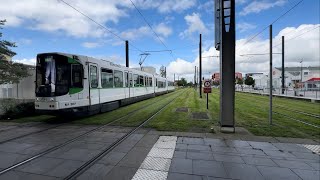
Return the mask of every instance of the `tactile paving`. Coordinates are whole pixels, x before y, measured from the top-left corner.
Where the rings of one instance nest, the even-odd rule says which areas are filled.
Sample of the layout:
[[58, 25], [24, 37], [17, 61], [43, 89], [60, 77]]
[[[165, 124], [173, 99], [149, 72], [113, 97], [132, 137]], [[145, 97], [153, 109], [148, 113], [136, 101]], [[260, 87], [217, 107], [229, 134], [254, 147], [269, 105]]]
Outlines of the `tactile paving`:
[[139, 169], [136, 173], [132, 179], [133, 180], [166, 180], [168, 175], [168, 172], [157, 171], [153, 170], [141, 169]]
[[301, 145], [304, 147], [312, 151], [312, 152], [316, 152], [315, 153], [320, 155], [320, 145]]
[[163, 141], [165, 142], [161, 141], [158, 141], [154, 146], [154, 147], [159, 148], [174, 149], [175, 149], [176, 143], [175, 141]]
[[155, 157], [166, 158], [170, 159], [172, 158], [174, 153], [174, 149], [169, 149], [155, 148], [156, 147], [152, 148], [148, 155], [150, 157]]
[[156, 170], [161, 171], [169, 171], [169, 168], [171, 163], [171, 159], [161, 158], [150, 157], [146, 157], [146, 158], [140, 167], [142, 169]]

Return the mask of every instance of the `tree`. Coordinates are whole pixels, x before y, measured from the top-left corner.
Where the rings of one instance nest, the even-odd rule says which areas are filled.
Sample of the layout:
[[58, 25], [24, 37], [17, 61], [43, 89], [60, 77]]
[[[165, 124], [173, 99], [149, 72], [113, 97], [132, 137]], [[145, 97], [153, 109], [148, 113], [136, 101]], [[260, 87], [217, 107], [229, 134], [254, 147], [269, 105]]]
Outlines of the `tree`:
[[236, 78], [236, 84], [243, 85], [243, 80], [239, 78]]
[[[14, 63], [6, 60], [8, 56], [9, 57], [12, 57], [17, 54], [11, 50], [10, 47], [16, 47], [15, 43], [10, 42], [5, 40], [2, 40], [2, 34], [0, 31], [0, 84], [9, 83], [19, 83], [20, 80], [25, 77], [29, 76], [28, 70], [27, 66], [18, 63]], [[0, 20], [0, 25], [0, 29], [4, 29], [1, 26], [5, 25], [6, 20]]]
[[180, 78], [182, 79], [178, 81], [178, 86], [186, 86], [187, 84], [187, 82], [185, 78]]
[[250, 85], [254, 86], [255, 82], [255, 81], [252, 77], [248, 76], [245, 80], [245, 84], [248, 85]]

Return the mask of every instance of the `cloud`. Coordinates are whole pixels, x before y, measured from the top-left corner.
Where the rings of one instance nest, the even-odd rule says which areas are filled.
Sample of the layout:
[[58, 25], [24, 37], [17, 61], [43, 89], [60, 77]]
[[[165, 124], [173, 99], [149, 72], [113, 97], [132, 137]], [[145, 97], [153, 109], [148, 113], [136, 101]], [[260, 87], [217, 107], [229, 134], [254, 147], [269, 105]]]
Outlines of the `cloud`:
[[238, 29], [240, 33], [247, 32], [245, 31], [251, 30], [256, 28], [256, 25], [251, 24], [244, 22], [236, 24], [236, 28]]
[[180, 12], [181, 12], [190, 8], [196, 5], [197, 0], [161, 0], [163, 1], [155, 0], [135, 0], [134, 3], [141, 9], [149, 9], [151, 8], [156, 9], [161, 13]]
[[204, 34], [208, 32], [208, 30], [207, 28], [201, 19], [201, 18], [200, 14], [196, 13], [194, 13], [190, 15], [186, 15], [184, 18], [188, 26], [188, 28], [184, 31], [179, 34], [180, 37], [183, 38], [187, 37], [191, 35], [196, 32]]
[[[39, 30], [49, 32], [61, 32], [74, 37], [100, 37], [106, 34], [105, 32], [92, 22], [62, 2], [57, 0], [48, 0], [44, 1], [32, 0], [27, 1], [15, 0], [5, 1], [7, 0], [0, 0], [0, 4], [5, 4], [8, 6], [0, 6], [0, 17], [7, 20], [6, 26], [24, 26], [31, 29]], [[106, 1], [102, 0], [91, 0], [83, 1], [69, 0], [68, 3], [69, 3], [101, 24], [105, 24], [109, 22], [117, 23], [121, 17], [126, 17], [127, 15], [125, 7], [129, 5], [125, 1], [111, 0]]]
[[35, 66], [36, 64], [36, 58], [32, 58], [28, 59], [24, 58], [25, 59], [13, 59], [14, 62], [20, 63], [24, 64], [31, 65]]
[[282, 6], [287, 3], [287, 0], [277, 0], [273, 2], [272, 2], [269, 0], [263, 0], [261, 1], [254, 1], [250, 3], [250, 4], [243, 8], [243, 9], [239, 14], [243, 16], [253, 13], [258, 13], [262, 11], [267, 10], [274, 7], [278, 6]]
[[172, 34], [172, 28], [163, 23], [158, 24], [155, 28], [155, 32], [160, 35], [164, 37], [167, 37]]
[[[297, 27], [288, 27], [281, 30], [273, 39], [274, 45], [273, 52], [277, 53], [281, 52], [281, 36], [285, 35], [285, 67], [291, 67], [300, 66], [300, 61], [303, 60], [303, 66], [320, 66], [320, 56], [319, 52], [320, 46], [319, 40], [320, 38], [319, 32], [320, 24], [304, 24]], [[269, 53], [269, 39], [260, 39], [244, 44], [249, 39], [240, 39], [236, 41], [237, 50], [236, 59], [236, 71], [244, 73], [251, 72], [259, 72], [268, 73], [269, 69], [269, 55], [263, 56], [241, 56], [239, 55], [258, 53]], [[186, 77], [189, 81], [193, 81], [194, 71], [194, 66], [199, 66], [199, 57], [196, 57], [193, 61], [182, 59], [178, 59], [172, 62], [167, 66], [168, 76], [173, 77], [173, 73], [182, 77]], [[209, 58], [203, 58], [202, 64], [204, 77], [208, 77], [208, 73], [219, 72], [219, 58], [213, 57]], [[202, 52], [202, 57], [219, 55], [219, 53], [213, 46]], [[273, 67], [281, 67], [281, 55], [273, 54]], [[299, 36], [303, 33], [309, 31], [309, 32]]]
[[100, 46], [102, 44], [95, 42], [85, 42], [81, 44], [83, 47], [90, 48], [95, 48]]

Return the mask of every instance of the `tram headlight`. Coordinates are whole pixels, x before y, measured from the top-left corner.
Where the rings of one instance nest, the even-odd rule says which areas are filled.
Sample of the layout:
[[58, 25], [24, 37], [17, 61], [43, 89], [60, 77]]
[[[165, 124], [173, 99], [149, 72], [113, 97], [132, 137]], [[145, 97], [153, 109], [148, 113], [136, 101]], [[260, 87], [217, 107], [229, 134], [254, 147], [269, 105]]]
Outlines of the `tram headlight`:
[[50, 101], [54, 101], [54, 98], [50, 98]]
[[39, 101], [39, 98], [36, 98], [36, 101]]

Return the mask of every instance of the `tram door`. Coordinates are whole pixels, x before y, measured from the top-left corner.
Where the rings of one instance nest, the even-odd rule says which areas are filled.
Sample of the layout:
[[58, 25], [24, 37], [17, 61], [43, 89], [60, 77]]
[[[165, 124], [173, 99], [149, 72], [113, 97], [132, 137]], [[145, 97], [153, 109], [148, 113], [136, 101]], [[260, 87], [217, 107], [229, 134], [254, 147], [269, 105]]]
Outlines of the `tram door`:
[[125, 91], [125, 98], [130, 98], [130, 88], [129, 83], [130, 85], [129, 76], [129, 72], [127, 71], [126, 70], [124, 74], [125, 78], [124, 76], [125, 88], [124, 87]]
[[97, 64], [89, 63], [89, 76], [90, 74], [89, 81], [89, 95], [90, 105], [95, 105], [100, 103], [100, 95], [98, 85], [99, 87], [99, 81], [98, 68]]

